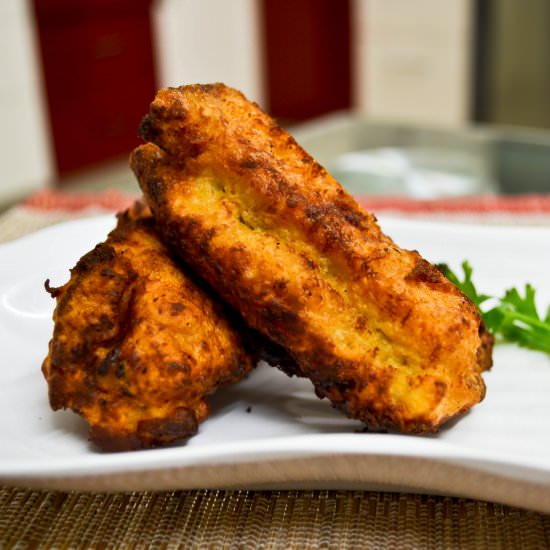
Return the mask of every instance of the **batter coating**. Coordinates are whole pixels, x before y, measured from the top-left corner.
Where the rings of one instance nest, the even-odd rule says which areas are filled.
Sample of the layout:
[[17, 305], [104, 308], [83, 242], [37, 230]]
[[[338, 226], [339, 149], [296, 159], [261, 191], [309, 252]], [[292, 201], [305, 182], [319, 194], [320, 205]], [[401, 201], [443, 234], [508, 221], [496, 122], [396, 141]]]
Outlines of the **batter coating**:
[[335, 406], [373, 428], [389, 428], [411, 433], [431, 432], [480, 401], [486, 390], [480, 373], [491, 364], [491, 343], [474, 304], [416, 251], [403, 250], [381, 231], [374, 216], [363, 211], [343, 188], [264, 112], [240, 93], [219, 83], [160, 90], [141, 126], [142, 138], [150, 142], [134, 150], [130, 162], [165, 239], [249, 324], [285, 349], [297, 365], [286, 370], [310, 378], [319, 397], [328, 397]]
[[157, 236], [150, 212], [137, 204], [134, 208], [119, 215], [118, 224], [105, 241], [81, 258], [71, 272], [70, 281], [58, 288], [46, 287], [57, 302], [54, 314], [54, 333], [42, 369], [49, 386], [50, 403], [53, 409], [69, 408], [85, 418], [90, 427], [90, 439], [105, 450], [116, 451], [161, 446], [193, 435], [209, 412], [206, 398], [220, 386], [243, 378], [253, 368], [253, 362], [243, 348], [239, 332], [231, 325], [219, 304], [196, 284], [179, 263], [175, 262]]

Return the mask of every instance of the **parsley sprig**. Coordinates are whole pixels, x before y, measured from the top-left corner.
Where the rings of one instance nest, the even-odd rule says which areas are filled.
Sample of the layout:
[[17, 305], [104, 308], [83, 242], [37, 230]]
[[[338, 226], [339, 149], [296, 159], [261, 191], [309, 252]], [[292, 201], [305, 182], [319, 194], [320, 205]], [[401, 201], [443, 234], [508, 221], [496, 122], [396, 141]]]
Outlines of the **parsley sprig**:
[[[463, 277], [462, 281], [445, 263], [438, 266], [446, 277], [469, 297], [478, 308], [487, 327], [496, 337], [504, 341], [515, 343], [523, 347], [544, 352], [550, 354], [550, 305], [544, 318], [539, 315], [535, 301], [536, 292], [533, 286], [527, 282], [523, 294], [516, 288], [511, 288], [505, 291], [504, 295], [500, 298], [478, 293], [472, 279], [473, 270], [468, 262], [464, 261], [461, 266], [463, 271]], [[497, 303], [490, 308], [483, 307], [489, 301]]]

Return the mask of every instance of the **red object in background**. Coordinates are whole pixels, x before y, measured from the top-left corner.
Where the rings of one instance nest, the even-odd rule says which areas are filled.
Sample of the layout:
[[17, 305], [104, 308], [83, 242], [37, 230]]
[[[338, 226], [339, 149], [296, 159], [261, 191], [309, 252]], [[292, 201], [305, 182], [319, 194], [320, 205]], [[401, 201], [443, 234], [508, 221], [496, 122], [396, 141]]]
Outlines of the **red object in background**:
[[62, 176], [107, 160], [127, 155], [139, 142], [137, 135], [140, 120], [147, 111], [156, 89], [150, 17], [150, 0], [34, 0], [50, 118], [51, 131], [54, 144], [58, 173]]
[[350, 0], [263, 0], [263, 21], [266, 41], [267, 85], [270, 112], [273, 116], [292, 122], [314, 117], [328, 112], [350, 108], [351, 102], [351, 43]]

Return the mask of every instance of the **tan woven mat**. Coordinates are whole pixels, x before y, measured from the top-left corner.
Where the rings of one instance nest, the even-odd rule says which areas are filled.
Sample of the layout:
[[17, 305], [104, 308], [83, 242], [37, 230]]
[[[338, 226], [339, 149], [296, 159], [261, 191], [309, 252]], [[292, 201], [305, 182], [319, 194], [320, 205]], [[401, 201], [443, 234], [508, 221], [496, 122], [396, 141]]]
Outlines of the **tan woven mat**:
[[508, 549], [547, 548], [550, 540], [550, 516], [494, 504], [455, 498], [370, 492], [303, 491], [250, 492], [196, 491], [149, 493], [110, 494], [53, 493], [4, 488], [0, 493], [0, 541], [2, 548], [256, 548], [334, 548], [411, 549], [422, 548]]
[[[105, 494], [48, 492], [6, 487], [0, 489], [0, 548], [255, 548], [287, 548], [442, 549], [453, 548], [476, 549], [537, 549], [550, 547], [550, 515], [494, 504], [458, 498], [378, 492], [328, 491], [216, 491], [212, 490]], [[441, 205], [434, 203], [403, 203], [393, 200], [365, 205], [375, 211], [400, 213], [410, 216], [436, 217], [439, 213], [447, 219], [493, 223], [550, 224], [550, 197], [529, 197], [518, 200], [490, 199]], [[114, 193], [91, 197], [69, 197], [51, 191], [39, 194], [0, 217], [0, 242], [9, 240], [44, 226], [71, 218], [119, 209], [134, 198]]]

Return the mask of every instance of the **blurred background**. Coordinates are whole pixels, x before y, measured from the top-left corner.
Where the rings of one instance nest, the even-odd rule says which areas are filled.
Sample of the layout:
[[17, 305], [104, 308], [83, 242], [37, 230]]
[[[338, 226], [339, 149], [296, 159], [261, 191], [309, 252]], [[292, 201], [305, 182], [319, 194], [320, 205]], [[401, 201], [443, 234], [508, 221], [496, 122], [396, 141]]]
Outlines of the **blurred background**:
[[422, 198], [490, 193], [550, 193], [550, 3], [546, 0], [317, 0], [39, 0], [1, 0], [0, 5], [0, 161], [0, 205], [10, 203], [41, 187], [135, 187], [126, 162], [130, 150], [139, 143], [136, 130], [157, 88], [189, 83], [222, 81], [243, 91], [293, 132], [301, 143], [354, 193], [399, 194]]

